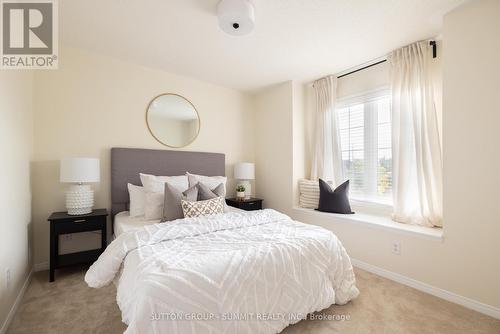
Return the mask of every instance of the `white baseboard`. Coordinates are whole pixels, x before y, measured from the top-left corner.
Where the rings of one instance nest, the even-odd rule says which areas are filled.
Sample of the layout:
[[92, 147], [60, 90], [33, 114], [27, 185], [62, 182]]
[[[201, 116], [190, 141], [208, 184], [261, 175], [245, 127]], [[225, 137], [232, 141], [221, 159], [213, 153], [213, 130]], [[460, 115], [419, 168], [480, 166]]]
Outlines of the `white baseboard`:
[[8, 314], [6, 319], [2, 325], [0, 329], [0, 334], [4, 334], [6, 333], [9, 326], [14, 317], [28, 287], [32, 277], [33, 271], [30, 271], [23, 285], [16, 298], [14, 303], [11, 308]]
[[355, 259], [351, 259], [352, 264], [356, 267], [383, 277], [437, 297], [487, 315], [500, 320], [500, 309], [454, 293], [413, 279], [381, 268]]
[[34, 272], [45, 271], [45, 270], [49, 270], [49, 263], [47, 262], [44, 262], [40, 263], [34, 264], [33, 269]]

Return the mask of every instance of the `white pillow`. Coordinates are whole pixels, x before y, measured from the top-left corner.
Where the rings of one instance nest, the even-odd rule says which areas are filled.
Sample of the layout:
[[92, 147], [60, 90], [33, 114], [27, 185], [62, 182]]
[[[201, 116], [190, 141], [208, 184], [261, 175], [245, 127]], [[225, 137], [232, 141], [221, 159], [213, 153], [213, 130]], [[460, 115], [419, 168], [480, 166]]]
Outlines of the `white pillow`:
[[129, 192], [129, 213], [130, 217], [144, 216], [145, 212], [145, 192], [143, 187], [135, 185], [128, 183], [127, 187]]
[[[319, 185], [319, 181], [314, 181], [305, 179], [301, 179], [298, 181], [299, 185], [299, 206], [304, 208], [317, 209], [318, 207], [320, 194]], [[326, 181], [329, 185], [333, 186], [332, 181]]]
[[145, 192], [145, 202], [144, 215], [146, 220], [153, 220], [162, 219], [163, 215], [164, 197], [164, 193], [156, 192]]
[[165, 183], [167, 182], [173, 186], [181, 191], [186, 191], [189, 187], [188, 182], [188, 178], [186, 175], [174, 176], [155, 176], [153, 175], [140, 173], [140, 177], [142, 184], [144, 187], [146, 192], [159, 192], [163, 193], [164, 191]]
[[223, 176], [205, 176], [201, 175], [191, 174], [188, 171], [186, 174], [188, 178], [189, 183], [189, 187], [191, 187], [195, 185], [199, 182], [203, 183], [205, 185], [211, 189], [212, 189], [216, 188], [219, 184], [223, 183], [224, 185], [224, 191], [225, 195], [227, 193], [226, 189], [227, 177]]
[[140, 173], [140, 178], [144, 187], [145, 195], [145, 219], [148, 220], [162, 219], [163, 215], [164, 199], [165, 183], [167, 182], [178, 190], [182, 192], [188, 189], [188, 179], [186, 175], [174, 176], [158, 176]]

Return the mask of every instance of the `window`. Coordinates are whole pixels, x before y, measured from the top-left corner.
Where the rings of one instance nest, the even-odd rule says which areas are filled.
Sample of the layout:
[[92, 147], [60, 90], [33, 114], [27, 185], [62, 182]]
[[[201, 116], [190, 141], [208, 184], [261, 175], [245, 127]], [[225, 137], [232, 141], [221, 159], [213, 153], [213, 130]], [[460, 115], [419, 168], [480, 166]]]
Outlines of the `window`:
[[349, 99], [339, 100], [337, 110], [339, 118], [339, 126], [341, 142], [342, 157], [345, 175], [350, 181], [350, 195], [352, 199], [363, 201], [392, 205], [392, 149], [391, 126], [391, 103], [390, 92], [385, 91]]

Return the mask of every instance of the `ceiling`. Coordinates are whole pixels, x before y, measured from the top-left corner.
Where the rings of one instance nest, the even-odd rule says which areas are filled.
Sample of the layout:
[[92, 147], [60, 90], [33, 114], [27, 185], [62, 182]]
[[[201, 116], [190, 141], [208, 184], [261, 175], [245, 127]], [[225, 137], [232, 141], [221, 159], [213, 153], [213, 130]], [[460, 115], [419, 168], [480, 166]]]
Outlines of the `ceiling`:
[[443, 15], [465, 0], [252, 0], [256, 7], [256, 29], [249, 35], [237, 37], [228, 35], [219, 29], [215, 13], [217, 0], [65, 0], [59, 2], [61, 43], [66, 46], [82, 48], [146, 66], [188, 76], [243, 91], [253, 92], [273, 84], [289, 80], [308, 81], [328, 74], [337, 73], [385, 54], [391, 50], [418, 40], [438, 36], [441, 30]]

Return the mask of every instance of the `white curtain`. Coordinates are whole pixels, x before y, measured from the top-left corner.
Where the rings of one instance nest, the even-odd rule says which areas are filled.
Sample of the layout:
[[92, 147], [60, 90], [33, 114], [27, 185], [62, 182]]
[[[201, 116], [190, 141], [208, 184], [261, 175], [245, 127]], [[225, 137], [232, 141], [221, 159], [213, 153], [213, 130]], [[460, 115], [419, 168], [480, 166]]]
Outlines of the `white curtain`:
[[335, 110], [337, 78], [333, 76], [320, 79], [314, 82], [313, 86], [315, 93], [316, 106], [315, 115], [315, 133], [313, 155], [311, 174], [311, 179], [316, 180], [320, 178], [333, 181], [336, 186], [340, 185], [344, 180], [338, 124], [338, 117]]
[[416, 224], [428, 226], [442, 226], [442, 159], [438, 126], [430, 69], [430, 63], [432, 59], [432, 50], [428, 42], [422, 41], [394, 51], [388, 57], [391, 73], [393, 125], [393, 186], [394, 208], [393, 219], [399, 222]]

